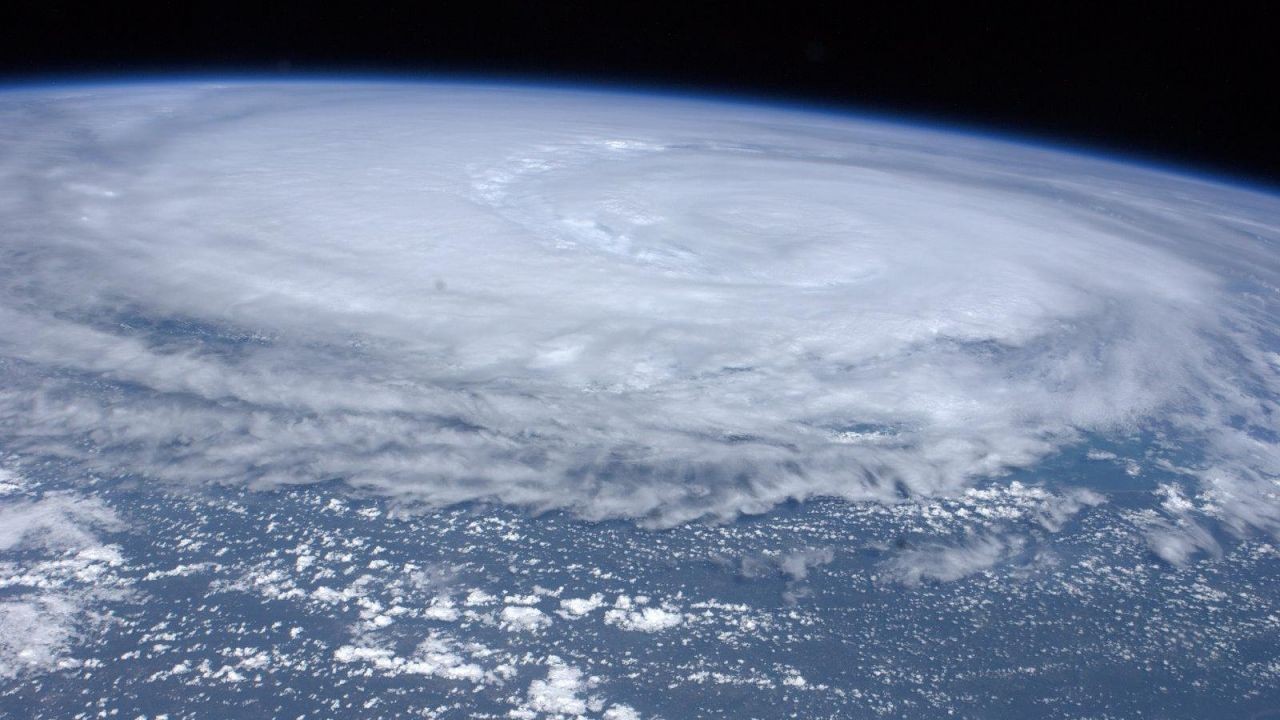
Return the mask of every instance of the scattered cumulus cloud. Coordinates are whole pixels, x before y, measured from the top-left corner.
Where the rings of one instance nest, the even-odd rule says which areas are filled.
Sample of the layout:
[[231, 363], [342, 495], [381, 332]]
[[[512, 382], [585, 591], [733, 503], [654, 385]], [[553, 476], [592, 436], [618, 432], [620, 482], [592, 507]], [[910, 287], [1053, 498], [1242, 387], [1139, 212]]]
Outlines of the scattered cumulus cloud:
[[[0, 680], [77, 665], [82, 661], [71, 655], [73, 645], [80, 647], [108, 618], [97, 612], [101, 603], [126, 598], [132, 593], [131, 584], [124, 574], [125, 560], [120, 548], [101, 539], [104, 533], [122, 529], [123, 523], [114, 510], [99, 500], [64, 494], [49, 494], [37, 499], [23, 499], [0, 505]], [[9, 472], [10, 483], [21, 484], [19, 476]]]
[[647, 598], [632, 598], [626, 595], [620, 595], [615, 601], [613, 607], [604, 613], [604, 622], [626, 631], [649, 633], [665, 631], [680, 625], [684, 620], [683, 614], [673, 605], [653, 606], [646, 606]]
[[528, 688], [525, 703], [509, 712], [509, 716], [521, 720], [532, 720], [536, 718], [561, 718], [600, 717], [604, 720], [639, 720], [640, 715], [633, 707], [619, 703], [610, 703], [604, 698], [592, 692], [600, 683], [600, 678], [586, 675], [583, 671], [555, 655], [546, 657], [546, 678], [532, 680]]

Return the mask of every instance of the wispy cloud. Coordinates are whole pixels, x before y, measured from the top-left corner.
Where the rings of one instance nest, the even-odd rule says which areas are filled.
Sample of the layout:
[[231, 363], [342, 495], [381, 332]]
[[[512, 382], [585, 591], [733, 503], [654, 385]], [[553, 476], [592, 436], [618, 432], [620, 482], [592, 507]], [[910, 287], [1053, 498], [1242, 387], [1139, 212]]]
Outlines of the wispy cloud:
[[886, 568], [892, 578], [909, 586], [918, 585], [925, 581], [951, 582], [992, 568], [1021, 550], [1024, 541], [1015, 536], [1008, 538], [988, 536], [970, 537], [960, 544], [952, 545], [935, 544], [899, 553], [890, 560]]

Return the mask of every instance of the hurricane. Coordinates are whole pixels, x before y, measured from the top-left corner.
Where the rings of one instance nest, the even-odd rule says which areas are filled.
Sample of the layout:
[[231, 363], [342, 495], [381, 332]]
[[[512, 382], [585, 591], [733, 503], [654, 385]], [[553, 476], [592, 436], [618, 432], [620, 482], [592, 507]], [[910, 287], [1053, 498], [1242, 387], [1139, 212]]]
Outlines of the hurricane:
[[[21, 88], [0, 93], [0, 451], [9, 489], [0, 501], [0, 557], [19, 575], [32, 553], [82, 558], [76, 571], [43, 565], [47, 583], [11, 579], [0, 599], [0, 677], [20, 699], [32, 674], [89, 672], [75, 648], [94, 608], [167, 605], [186, 595], [155, 583], [208, 570], [208, 591], [351, 610], [347, 636], [314, 650], [321, 665], [442, 682], [439, 699], [466, 685], [512, 717], [676, 715], [635, 696], [605, 701], [612, 674], [590, 666], [618, 649], [548, 648], [557, 627], [596, 620], [608, 633], [647, 638], [734, 612], [745, 636], [723, 652], [749, 657], [751, 600], [710, 597], [728, 579], [778, 612], [825, 611], [859, 581], [889, 604], [999, 575], [1039, 602], [1026, 577], [1076, 577], [1088, 533], [1126, 528], [1107, 561], [1162, 576], [1228, 569], [1245, 552], [1275, 587], [1280, 499], [1280, 197], [1266, 189], [985, 133], [876, 116], [721, 99], [496, 84], [208, 81]], [[427, 524], [443, 555], [428, 563], [408, 550], [383, 579], [375, 569], [300, 578], [342, 558], [299, 550], [327, 507], [353, 522]], [[702, 681], [749, 692], [823, 693], [807, 707], [929, 716], [905, 680], [850, 693], [838, 680], [814, 681], [805, 656], [761, 675], [704, 667]], [[278, 513], [238, 531], [284, 558], [277, 577], [259, 556], [176, 557], [163, 568], [129, 544], [170, 507], [191, 507], [189, 524], [153, 531], [173, 542], [229, 524], [259, 503]], [[499, 520], [516, 536], [538, 536], [568, 574], [518, 592], [442, 528]], [[609, 541], [680, 546], [697, 558], [664, 571], [656, 593], [602, 586]], [[1276, 618], [1241, 624], [1231, 682], [1274, 701]], [[202, 671], [212, 684], [268, 667], [307, 676], [307, 664], [223, 654]], [[778, 545], [731, 549], [705, 535], [743, 531], [778, 523]], [[200, 676], [197, 660], [156, 660], [154, 684]], [[469, 634], [468, 622], [514, 645], [505, 661]], [[826, 535], [792, 525], [812, 513], [840, 515]], [[524, 680], [521, 652], [541, 656], [540, 675]], [[468, 536], [502, 556], [498, 530]], [[698, 670], [678, 662], [652, 671], [687, 678]], [[113, 579], [101, 588], [76, 583], [77, 571]], [[53, 628], [24, 649], [18, 637], [34, 626]], [[409, 640], [388, 638], [412, 618], [422, 624]], [[952, 686], [935, 710], [968, 697]], [[279, 535], [283, 517], [311, 528]], [[1258, 618], [1277, 608], [1259, 594]]]

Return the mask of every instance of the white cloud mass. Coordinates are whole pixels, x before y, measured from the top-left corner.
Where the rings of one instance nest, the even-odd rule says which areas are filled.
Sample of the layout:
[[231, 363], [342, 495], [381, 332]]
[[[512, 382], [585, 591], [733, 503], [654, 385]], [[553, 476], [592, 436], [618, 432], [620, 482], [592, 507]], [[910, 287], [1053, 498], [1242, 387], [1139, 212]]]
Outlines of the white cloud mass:
[[958, 493], [978, 479], [1035, 463], [1084, 435], [1158, 427], [1200, 444], [1224, 515], [1241, 530], [1277, 531], [1276, 349], [1280, 203], [1275, 197], [1112, 163], [964, 135], [794, 110], [636, 96], [461, 85], [300, 84], [159, 85], [15, 91], [0, 96], [0, 439], [14, 450], [73, 458], [88, 467], [157, 481], [280, 484], [342, 479], [354, 486], [433, 505], [480, 499], [662, 525], [766, 510], [784, 499], [828, 495], [858, 500]]
[[129, 582], [117, 572], [124, 562], [119, 548], [100, 541], [100, 532], [121, 529], [122, 523], [113, 510], [97, 499], [85, 499], [62, 494], [50, 494], [39, 500], [26, 500], [0, 505], [0, 680], [61, 667], [75, 667], [81, 662], [70, 654], [85, 634], [92, 636], [104, 619], [91, 612], [100, 601], [121, 598], [130, 591]]

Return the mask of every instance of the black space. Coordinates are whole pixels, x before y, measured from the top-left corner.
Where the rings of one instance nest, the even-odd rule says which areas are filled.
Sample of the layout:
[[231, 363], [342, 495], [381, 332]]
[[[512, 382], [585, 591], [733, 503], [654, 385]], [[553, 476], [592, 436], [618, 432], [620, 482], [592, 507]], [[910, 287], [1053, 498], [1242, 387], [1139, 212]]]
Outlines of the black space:
[[523, 78], [740, 93], [854, 107], [1002, 129], [1280, 184], [1280, 26], [1263, 8], [1206, 2], [1084, 7], [1077, 4], [944, 7], [941, 3], [860, 4], [689, 0], [682, 3], [611, 3], [574, 1], [367, 3], [346, 5], [263, 2], [242, 6], [227, 3], [175, 2], [167, 6], [13, 0], [0, 6], [0, 75], [11, 82], [90, 74], [101, 77], [137, 73], [285, 73], [386, 71], [416, 74], [457, 72]]

